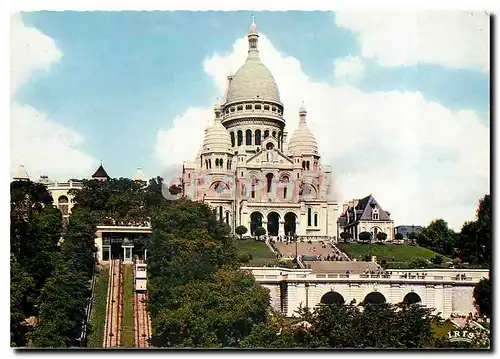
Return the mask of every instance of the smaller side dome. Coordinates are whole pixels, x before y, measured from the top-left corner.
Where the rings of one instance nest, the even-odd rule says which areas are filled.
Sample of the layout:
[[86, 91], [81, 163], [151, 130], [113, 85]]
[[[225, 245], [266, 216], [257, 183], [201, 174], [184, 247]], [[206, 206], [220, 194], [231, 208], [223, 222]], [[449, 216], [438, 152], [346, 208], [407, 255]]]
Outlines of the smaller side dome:
[[25, 180], [25, 181], [29, 180], [29, 176], [24, 166], [25, 165], [20, 165], [16, 172], [14, 173], [13, 180]]
[[231, 153], [231, 149], [232, 147], [230, 135], [226, 128], [222, 125], [220, 117], [222, 112], [222, 105], [217, 104], [214, 108], [215, 117], [212, 126], [208, 127], [205, 131], [205, 135], [203, 147], [203, 153], [210, 152], [214, 152]]
[[319, 156], [318, 146], [316, 139], [314, 135], [308, 127], [306, 121], [306, 117], [307, 111], [304, 105], [300, 107], [299, 113], [300, 119], [298, 128], [294, 132], [290, 139], [288, 146], [288, 150], [289, 154], [293, 156], [312, 155]]

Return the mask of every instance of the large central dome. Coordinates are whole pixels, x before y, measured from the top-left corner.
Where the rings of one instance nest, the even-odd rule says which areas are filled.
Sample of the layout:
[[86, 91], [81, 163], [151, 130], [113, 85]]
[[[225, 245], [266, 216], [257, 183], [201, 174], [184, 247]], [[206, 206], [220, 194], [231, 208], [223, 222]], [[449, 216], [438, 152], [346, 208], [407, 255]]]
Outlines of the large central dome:
[[249, 100], [257, 98], [271, 101], [280, 102], [279, 89], [273, 76], [269, 69], [262, 63], [258, 57], [248, 57], [244, 65], [239, 69], [230, 83], [227, 95], [227, 103], [231, 102], [245, 100]]
[[266, 100], [280, 103], [280, 99], [278, 87], [274, 78], [271, 72], [260, 60], [258, 52], [258, 34], [254, 21], [250, 27], [248, 36], [249, 42], [249, 49], [247, 59], [245, 63], [236, 73], [228, 85], [227, 98], [227, 103], [238, 101], [252, 100], [257, 99]]

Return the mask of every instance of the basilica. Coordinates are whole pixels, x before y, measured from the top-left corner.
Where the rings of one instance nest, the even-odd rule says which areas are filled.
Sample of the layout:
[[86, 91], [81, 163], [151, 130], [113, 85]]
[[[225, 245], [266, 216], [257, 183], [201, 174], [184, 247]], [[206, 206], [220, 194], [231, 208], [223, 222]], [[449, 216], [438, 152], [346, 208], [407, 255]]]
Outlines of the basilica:
[[281, 101], [278, 86], [271, 72], [260, 60], [258, 42], [259, 36], [255, 22], [252, 22], [248, 34], [248, 55], [246, 61], [236, 73], [227, 77], [227, 90], [223, 102], [215, 105], [212, 123], [205, 129], [204, 140], [195, 159], [184, 164], [182, 179], [183, 192], [189, 199], [206, 202], [215, 209], [220, 220], [228, 224], [233, 230], [238, 226], [245, 226], [251, 235], [257, 227], [264, 227], [270, 236], [295, 236], [314, 239], [337, 239], [337, 220], [339, 216], [339, 205], [332, 197], [331, 169], [321, 163], [321, 157], [315, 137], [308, 127], [306, 107], [302, 106], [297, 114], [290, 114], [299, 117], [299, 125], [288, 140], [284, 112], [284, 105]]

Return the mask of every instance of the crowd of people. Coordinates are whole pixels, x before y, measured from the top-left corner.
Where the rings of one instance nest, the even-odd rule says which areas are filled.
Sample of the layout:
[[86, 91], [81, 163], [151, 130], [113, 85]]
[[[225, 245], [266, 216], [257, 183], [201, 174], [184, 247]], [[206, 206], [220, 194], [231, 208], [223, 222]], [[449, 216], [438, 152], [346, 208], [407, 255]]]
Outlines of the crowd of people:
[[118, 226], [141, 227], [149, 227], [151, 226], [151, 222], [146, 220], [138, 221], [131, 221], [115, 220], [114, 218], [110, 217], [105, 217], [103, 221], [103, 225]]

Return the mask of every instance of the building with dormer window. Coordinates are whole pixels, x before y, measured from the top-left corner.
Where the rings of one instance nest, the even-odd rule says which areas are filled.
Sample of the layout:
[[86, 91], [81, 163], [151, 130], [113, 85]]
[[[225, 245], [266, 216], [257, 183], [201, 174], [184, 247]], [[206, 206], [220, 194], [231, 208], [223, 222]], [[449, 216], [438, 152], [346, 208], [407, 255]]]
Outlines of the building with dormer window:
[[384, 210], [371, 194], [361, 199], [355, 199], [344, 204], [342, 212], [337, 222], [337, 235], [339, 239], [342, 232], [346, 232], [350, 234], [350, 238], [357, 240], [361, 232], [371, 232], [373, 240], [376, 240], [377, 234], [382, 232], [387, 234], [386, 240], [390, 241], [394, 240], [394, 222], [390, 217], [390, 213]]

